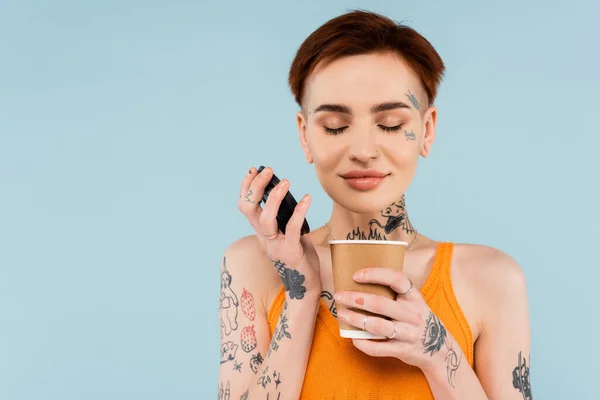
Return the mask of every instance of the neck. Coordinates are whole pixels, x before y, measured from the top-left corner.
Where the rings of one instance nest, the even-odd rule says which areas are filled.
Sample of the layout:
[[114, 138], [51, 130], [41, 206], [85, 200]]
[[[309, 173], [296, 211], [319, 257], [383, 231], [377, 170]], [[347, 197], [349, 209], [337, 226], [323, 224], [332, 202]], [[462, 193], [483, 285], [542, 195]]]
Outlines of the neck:
[[409, 219], [405, 204], [405, 199], [404, 194], [399, 199], [384, 209], [377, 213], [371, 214], [357, 214], [349, 211], [334, 203], [332, 215], [330, 220], [326, 227], [333, 238], [339, 240], [343, 239], [350, 240], [392, 240], [405, 241], [409, 243], [414, 239], [417, 234]]

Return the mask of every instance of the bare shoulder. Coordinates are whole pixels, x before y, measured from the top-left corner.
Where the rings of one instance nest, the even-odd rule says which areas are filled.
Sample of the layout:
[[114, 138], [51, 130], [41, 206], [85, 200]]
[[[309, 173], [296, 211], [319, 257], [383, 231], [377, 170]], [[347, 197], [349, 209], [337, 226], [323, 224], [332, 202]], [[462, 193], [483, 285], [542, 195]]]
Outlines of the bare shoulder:
[[493, 310], [510, 300], [523, 305], [527, 300], [526, 277], [521, 266], [513, 257], [502, 250], [488, 246], [476, 244], [457, 244], [455, 248], [454, 260], [455, 272], [460, 278], [463, 288], [470, 293], [469, 298], [477, 304], [477, 311], [479, 323], [484, 322]]
[[455, 247], [455, 263], [461, 275], [468, 279], [470, 284], [474, 285], [487, 293], [494, 294], [507, 294], [507, 290], [511, 292], [524, 290], [526, 282], [524, 272], [520, 265], [511, 255], [500, 249], [488, 246], [476, 244], [457, 244]]
[[229, 275], [238, 281], [238, 283], [251, 290], [255, 297], [259, 298], [264, 311], [267, 309], [267, 303], [271, 293], [275, 290], [280, 281], [271, 261], [262, 249], [256, 235], [249, 235], [240, 238], [231, 243], [224, 251], [222, 257], [222, 270], [226, 270]]

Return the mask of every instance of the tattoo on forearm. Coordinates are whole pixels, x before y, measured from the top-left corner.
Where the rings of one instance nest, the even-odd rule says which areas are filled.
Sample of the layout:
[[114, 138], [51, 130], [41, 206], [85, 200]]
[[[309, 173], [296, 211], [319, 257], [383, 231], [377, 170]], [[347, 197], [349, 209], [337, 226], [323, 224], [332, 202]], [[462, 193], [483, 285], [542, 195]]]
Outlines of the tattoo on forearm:
[[408, 89], [408, 94], [406, 94], [407, 97], [414, 107], [418, 110], [420, 106], [418, 101], [416, 97]]
[[275, 267], [281, 278], [284, 285], [285, 291], [289, 292], [290, 299], [303, 299], [306, 289], [303, 285], [305, 279], [304, 275], [300, 274], [299, 271], [288, 268], [287, 265], [279, 260], [273, 260]]
[[237, 296], [231, 288], [232, 278], [226, 266], [226, 256], [223, 259], [223, 268], [221, 274], [221, 286], [219, 307], [221, 331], [221, 338], [229, 335], [234, 331], [238, 329], [238, 321], [237, 323], [239, 301]]
[[411, 130], [410, 132], [406, 130], [404, 130], [404, 134], [407, 140], [408, 141], [412, 141], [416, 140], [416, 136], [414, 132]]
[[[261, 386], [264, 389], [271, 388], [274, 384], [275, 390], [279, 389], [279, 385], [282, 383], [280, 378], [280, 374], [275, 370], [271, 375], [268, 365], [262, 372], [260, 376], [257, 381], [257, 384]], [[271, 394], [270, 391], [267, 395], [267, 400]], [[281, 393], [279, 392], [277, 398], [278, 400]]]
[[272, 351], [278, 351], [281, 342], [283, 338], [291, 339], [291, 335], [288, 330], [289, 329], [288, 320], [288, 316], [287, 312], [288, 306], [287, 299], [284, 303], [283, 307], [278, 324], [274, 331], [273, 335], [268, 352], [267, 353], [267, 357], [271, 356]]
[[451, 340], [445, 327], [436, 315], [430, 312], [426, 322], [426, 328], [422, 339], [422, 343], [425, 349], [423, 353], [429, 353], [431, 357], [437, 352], [441, 350], [444, 345], [447, 347], [447, 353], [445, 359], [447, 371], [447, 376], [449, 384], [453, 387], [455, 387], [454, 383], [456, 372], [459, 367], [461, 361], [456, 351], [454, 351]]
[[447, 333], [445, 328], [437, 316], [430, 312], [426, 324], [426, 329], [423, 336], [422, 343], [425, 347], [425, 353], [430, 353], [431, 357], [432, 356], [441, 349], [446, 339]]
[[225, 387], [224, 387], [222, 382], [218, 388], [218, 400], [230, 400], [230, 381], [227, 381], [227, 383]]
[[241, 395], [240, 400], [248, 400], [249, 390], [249, 389]]
[[268, 365], [262, 372], [260, 377], [258, 378], [257, 383], [258, 384], [264, 388], [268, 387], [266, 386], [271, 383], [271, 377], [268, 371], [269, 369]]
[[329, 308], [330, 312], [332, 313], [335, 318], [337, 318], [337, 309], [335, 300], [333, 296], [330, 292], [326, 291], [324, 291], [321, 293], [321, 297], [323, 297], [327, 299], [328, 300], [332, 301], [331, 305]]
[[518, 358], [518, 362], [517, 366], [513, 369], [513, 387], [519, 391], [522, 395], [524, 400], [533, 400], [530, 382], [530, 368], [527, 364], [527, 359], [522, 356], [522, 352], [519, 352]]

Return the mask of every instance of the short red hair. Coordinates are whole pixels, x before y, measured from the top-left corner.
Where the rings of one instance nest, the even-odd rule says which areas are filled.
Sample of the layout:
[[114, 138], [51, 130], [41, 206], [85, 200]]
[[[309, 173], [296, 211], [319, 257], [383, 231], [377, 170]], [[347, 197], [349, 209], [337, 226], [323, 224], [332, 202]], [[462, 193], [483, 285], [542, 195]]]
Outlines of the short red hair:
[[345, 56], [365, 54], [379, 52], [391, 52], [399, 55], [419, 76], [429, 104], [433, 103], [436, 97], [438, 88], [445, 70], [444, 62], [429, 41], [412, 28], [399, 24], [384, 16], [371, 12], [356, 10], [331, 19], [321, 26], [310, 35], [301, 45], [292, 63], [289, 73], [288, 83], [297, 103], [302, 107], [305, 81], [319, 62], [330, 62]]

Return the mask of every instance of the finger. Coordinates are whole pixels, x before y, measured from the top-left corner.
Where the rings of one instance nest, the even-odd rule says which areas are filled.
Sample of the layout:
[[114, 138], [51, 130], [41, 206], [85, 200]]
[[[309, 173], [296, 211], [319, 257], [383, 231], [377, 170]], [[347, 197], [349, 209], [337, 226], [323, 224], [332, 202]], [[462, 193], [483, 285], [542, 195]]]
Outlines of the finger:
[[366, 293], [349, 291], [342, 291], [335, 294], [335, 299], [337, 303], [347, 307], [366, 311], [393, 319], [403, 321], [407, 319], [407, 313], [405, 307], [394, 300], [378, 295]]
[[264, 235], [269, 236], [276, 234], [278, 231], [278, 227], [276, 218], [282, 201], [289, 187], [289, 181], [283, 179], [273, 188], [269, 194], [268, 198], [259, 218], [260, 227]]
[[[392, 268], [366, 268], [355, 273], [354, 277], [355, 281], [362, 283], [372, 283], [386, 285], [392, 288], [398, 294], [406, 293], [411, 287], [412, 283], [401, 270]], [[411, 290], [407, 294], [401, 297], [409, 299], [413, 297], [417, 291], [415, 290]]]
[[248, 171], [247, 173], [242, 181], [240, 189], [240, 198], [244, 197], [248, 192], [250, 185], [256, 174], [257, 170], [253, 167], [251, 167]]
[[248, 200], [257, 201], [261, 201], [265, 186], [271, 178], [272, 170], [268, 167], [259, 173], [258, 174], [254, 168], [251, 168], [249, 176], [243, 180], [242, 187], [238, 204], [238, 208], [247, 218], [257, 233], [261, 234], [259, 226], [259, 218], [262, 210], [259, 205]]
[[375, 357], [397, 357], [398, 349], [398, 343], [393, 341], [381, 341], [358, 339], [353, 339], [353, 345], [358, 349], [368, 355]]
[[[339, 319], [359, 329], [363, 329], [363, 323], [365, 331], [369, 332], [375, 335], [386, 337], [391, 337], [394, 333], [394, 322], [377, 316], [366, 315], [362, 313], [344, 308], [338, 307], [337, 314]], [[396, 325], [396, 334], [395, 339], [403, 335], [407, 336], [409, 327], [407, 324], [401, 322], [395, 321]], [[367, 318], [365, 323], [365, 317]]]
[[286, 241], [291, 244], [294, 244], [299, 242], [301, 234], [301, 229], [305, 219], [305, 217], [311, 202], [311, 198], [307, 193], [298, 203], [295, 208], [291, 218], [286, 226]]

